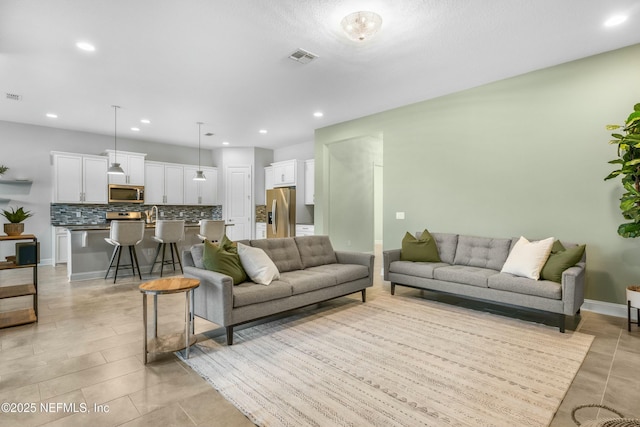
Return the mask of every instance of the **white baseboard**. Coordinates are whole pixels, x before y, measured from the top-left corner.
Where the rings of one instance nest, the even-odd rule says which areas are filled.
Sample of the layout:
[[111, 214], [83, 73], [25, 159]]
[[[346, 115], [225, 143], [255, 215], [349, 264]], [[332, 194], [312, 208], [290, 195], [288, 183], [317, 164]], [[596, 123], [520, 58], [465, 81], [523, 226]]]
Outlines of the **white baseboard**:
[[[628, 314], [626, 305], [595, 300], [585, 299], [585, 300], [582, 306], [582, 310], [589, 311], [610, 316], [619, 317], [627, 319]], [[637, 310], [632, 307], [631, 314], [632, 321], [638, 321], [637, 316]]]

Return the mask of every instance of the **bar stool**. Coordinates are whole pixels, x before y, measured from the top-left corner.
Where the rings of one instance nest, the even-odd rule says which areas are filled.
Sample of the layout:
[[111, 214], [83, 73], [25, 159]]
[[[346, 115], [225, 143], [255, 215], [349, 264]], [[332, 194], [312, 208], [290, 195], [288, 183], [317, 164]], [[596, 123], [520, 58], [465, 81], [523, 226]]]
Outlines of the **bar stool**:
[[200, 220], [200, 232], [197, 236], [202, 240], [208, 240], [212, 242], [217, 242], [221, 240], [225, 232], [225, 220]]
[[[142, 280], [136, 252], [135, 245], [139, 244], [143, 240], [144, 234], [144, 229], [145, 225], [143, 221], [125, 221], [115, 220], [110, 223], [110, 237], [104, 240], [115, 247], [111, 257], [110, 263], [105, 276], [106, 280], [117, 254], [117, 261], [114, 276], [114, 283], [116, 283], [117, 276], [119, 268], [131, 268], [134, 276], [137, 267], [139, 279]], [[120, 260], [123, 247], [128, 247], [131, 264], [124, 265], [120, 266]]]
[[[185, 236], [185, 220], [160, 220], [156, 222], [155, 234], [152, 238], [159, 243], [158, 245], [155, 257], [151, 267], [150, 274], [151, 274], [156, 263], [160, 262], [161, 266], [161, 276], [162, 278], [164, 265], [171, 263], [175, 272], [175, 257], [176, 257], [182, 273], [183, 271], [182, 266], [177, 247], [177, 242], [183, 240]], [[167, 243], [169, 244], [171, 256], [171, 261], [165, 259], [165, 251]], [[161, 250], [162, 248], [162, 257], [160, 261], [156, 261]]]

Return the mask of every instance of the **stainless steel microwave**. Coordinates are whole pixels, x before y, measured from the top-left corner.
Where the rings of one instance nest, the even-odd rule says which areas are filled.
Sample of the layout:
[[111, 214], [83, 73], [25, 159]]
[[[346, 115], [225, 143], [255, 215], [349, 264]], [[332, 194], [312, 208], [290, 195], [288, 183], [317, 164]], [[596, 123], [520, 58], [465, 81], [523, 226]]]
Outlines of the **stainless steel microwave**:
[[108, 197], [109, 203], [144, 203], [144, 186], [119, 185], [115, 184], [110, 184], [108, 187]]

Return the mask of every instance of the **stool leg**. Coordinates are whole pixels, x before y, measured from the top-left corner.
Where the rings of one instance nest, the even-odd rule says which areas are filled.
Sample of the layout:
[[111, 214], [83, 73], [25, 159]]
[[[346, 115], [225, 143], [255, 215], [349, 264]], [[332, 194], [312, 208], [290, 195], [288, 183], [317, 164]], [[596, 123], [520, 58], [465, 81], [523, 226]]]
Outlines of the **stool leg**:
[[175, 260], [173, 247], [174, 243], [169, 243], [170, 249], [169, 247], [171, 256], [173, 270], [175, 271]]
[[166, 249], [166, 244], [164, 243], [162, 243], [162, 251], [161, 268], [161, 277], [163, 277], [163, 270], [165, 257]]
[[158, 243], [158, 244], [155, 256], [153, 261], [151, 267], [149, 274], [151, 275], [159, 254], [162, 243]]
[[134, 261], [133, 253], [131, 245], [127, 245], [129, 253], [131, 266], [132, 270], [132, 276], [135, 276], [136, 272]]
[[[172, 245], [176, 255], [177, 260], [181, 270], [181, 273], [185, 273], [183, 271], [183, 266], [182, 266], [180, 257], [177, 246], [177, 243], [173, 242]], [[175, 264], [174, 266], [174, 271], [175, 269]]]
[[114, 275], [114, 279], [113, 283], [115, 284], [116, 282], [119, 266], [122, 250], [122, 246], [119, 245], [117, 246], [118, 252], [116, 267], [115, 273]]
[[[138, 272], [139, 279], [142, 280], [141, 275], [141, 271], [140, 269], [136, 251], [135, 246], [129, 247], [132, 248], [133, 256], [133, 260], [135, 260], [135, 264]], [[132, 262], [133, 264], [133, 261]]]
[[118, 246], [115, 246], [110, 260], [109, 266], [105, 275], [104, 279], [106, 280], [110, 270], [112, 268], [113, 262], [115, 258], [117, 252]]

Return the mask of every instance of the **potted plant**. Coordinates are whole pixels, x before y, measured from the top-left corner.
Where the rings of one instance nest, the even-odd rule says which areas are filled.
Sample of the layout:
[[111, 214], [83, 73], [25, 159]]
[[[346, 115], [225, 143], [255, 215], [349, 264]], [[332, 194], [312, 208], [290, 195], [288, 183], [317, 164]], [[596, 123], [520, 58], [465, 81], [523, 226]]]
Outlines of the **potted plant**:
[[17, 236], [21, 234], [24, 230], [24, 224], [21, 222], [34, 215], [29, 211], [25, 211], [23, 207], [16, 208], [18, 209], [11, 208], [11, 211], [3, 210], [0, 215], [4, 216], [9, 222], [4, 224], [4, 232], [9, 236]]
[[9, 170], [9, 168], [8, 167], [4, 165], [0, 165], [0, 177], [3, 177], [1, 176]]
[[[614, 139], [610, 140], [610, 144], [617, 145], [618, 158], [608, 162], [611, 164], [620, 165], [620, 168], [610, 173], [605, 179], [606, 180], [620, 176], [625, 190], [621, 198], [620, 207], [623, 217], [631, 222], [621, 224], [618, 228], [618, 235], [627, 238], [634, 238], [640, 236], [640, 102], [634, 106], [634, 110], [628, 117], [624, 125], [608, 125], [607, 130], [616, 130], [621, 129], [621, 131], [611, 134]], [[626, 290], [627, 299], [633, 307], [640, 307], [640, 286], [629, 286]]]

